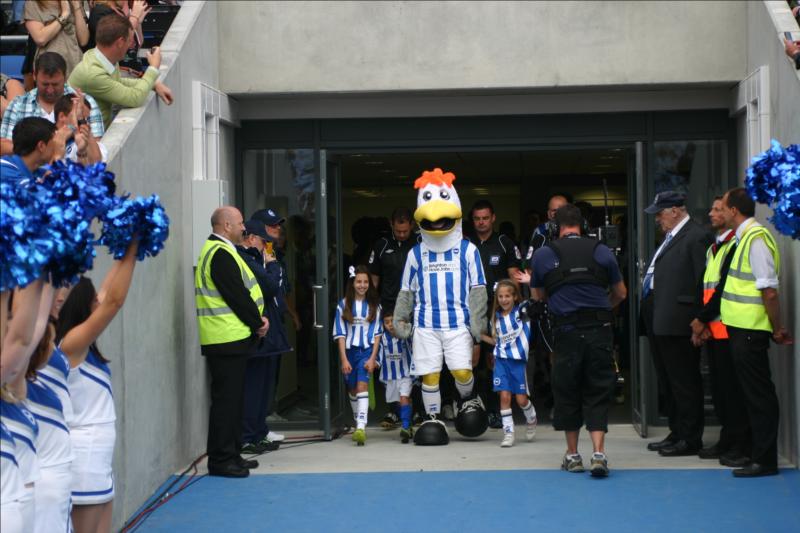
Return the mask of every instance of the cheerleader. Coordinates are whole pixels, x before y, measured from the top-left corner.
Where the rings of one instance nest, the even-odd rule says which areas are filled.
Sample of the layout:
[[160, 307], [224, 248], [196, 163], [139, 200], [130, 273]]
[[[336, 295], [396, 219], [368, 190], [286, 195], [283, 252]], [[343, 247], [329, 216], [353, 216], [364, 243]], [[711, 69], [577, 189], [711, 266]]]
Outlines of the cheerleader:
[[36, 515], [33, 531], [37, 533], [45, 533], [71, 530], [70, 510], [71, 506], [72, 452], [70, 434], [67, 423], [72, 411], [70, 398], [65, 390], [69, 364], [62, 352], [54, 346], [55, 328], [49, 325], [29, 364], [26, 376], [27, 382], [27, 394], [25, 405], [34, 416], [39, 427], [39, 432], [36, 445], [40, 468], [40, 479], [36, 482], [34, 492]]
[[378, 296], [365, 266], [350, 267], [350, 276], [345, 295], [337, 307], [334, 325], [333, 339], [338, 345], [342, 372], [344, 376], [357, 427], [351, 439], [361, 447], [367, 441], [365, 432], [369, 402], [368, 388], [370, 375], [377, 366], [376, 360], [382, 329]]
[[114, 487], [112, 463], [116, 435], [115, 428], [116, 418], [108, 362], [97, 347], [96, 341], [122, 307], [130, 286], [136, 261], [138, 241], [134, 238], [121, 260], [115, 262], [106, 276], [98, 294], [89, 278], [81, 278], [69, 294], [60, 312], [56, 328], [56, 343], [69, 359], [70, 369], [68, 383], [73, 411], [70, 427], [73, 456], [72, 469], [72, 520], [76, 533], [108, 533], [111, 528]]

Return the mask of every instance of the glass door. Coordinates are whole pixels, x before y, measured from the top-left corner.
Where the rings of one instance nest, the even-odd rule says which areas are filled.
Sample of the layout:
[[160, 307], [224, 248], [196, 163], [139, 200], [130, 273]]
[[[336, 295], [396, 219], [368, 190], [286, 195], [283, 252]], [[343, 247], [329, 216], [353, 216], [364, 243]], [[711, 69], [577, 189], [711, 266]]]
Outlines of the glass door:
[[627, 267], [628, 273], [628, 327], [631, 364], [630, 383], [632, 424], [641, 437], [645, 438], [648, 434], [648, 420], [652, 390], [655, 386], [647, 338], [639, 335], [639, 313], [642, 281], [644, 275], [649, 247], [648, 237], [653, 232], [647, 231], [648, 221], [643, 217], [650, 189], [645, 168], [644, 142], [637, 142], [633, 149], [629, 151], [629, 188], [633, 200], [629, 204], [627, 241], [631, 244]]
[[341, 221], [338, 215], [341, 211], [339, 163], [329, 157], [324, 149], [318, 152], [319, 184], [316, 191], [315, 202], [317, 206], [316, 228], [317, 240], [316, 280], [313, 289], [314, 327], [316, 331], [321, 415], [320, 416], [323, 433], [326, 439], [332, 439], [341, 428], [343, 420], [345, 397], [344, 386], [340, 371], [338, 352], [331, 339], [333, 317], [338, 300], [343, 297], [343, 266], [341, 262]]

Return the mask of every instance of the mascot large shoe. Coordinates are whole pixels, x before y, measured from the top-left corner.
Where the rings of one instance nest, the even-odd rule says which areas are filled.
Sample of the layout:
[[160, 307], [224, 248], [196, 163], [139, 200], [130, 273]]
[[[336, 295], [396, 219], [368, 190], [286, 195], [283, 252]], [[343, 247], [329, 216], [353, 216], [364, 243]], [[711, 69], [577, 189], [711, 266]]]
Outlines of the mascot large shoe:
[[486, 282], [478, 249], [462, 236], [462, 211], [459, 197], [452, 184], [456, 177], [437, 168], [423, 173], [414, 184], [418, 191], [417, 206], [414, 216], [421, 230], [421, 241], [409, 252], [394, 313], [395, 330], [399, 338], [412, 338], [412, 373], [421, 377], [423, 402], [428, 418], [415, 433], [414, 442], [420, 445], [443, 445], [449, 442], [446, 427], [438, 418], [441, 408], [439, 385], [440, 373], [445, 361], [453, 376], [461, 400], [455, 428], [464, 436], [475, 437], [483, 433], [488, 425], [483, 405], [475, 396], [471, 359], [473, 345], [484, 331], [487, 301]]

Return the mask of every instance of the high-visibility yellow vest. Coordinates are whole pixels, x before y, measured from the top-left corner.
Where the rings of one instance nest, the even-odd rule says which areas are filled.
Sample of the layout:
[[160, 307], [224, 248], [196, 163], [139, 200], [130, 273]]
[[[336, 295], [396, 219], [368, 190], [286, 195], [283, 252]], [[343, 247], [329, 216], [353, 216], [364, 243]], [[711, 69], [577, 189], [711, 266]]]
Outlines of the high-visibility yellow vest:
[[721, 318], [723, 323], [728, 326], [745, 329], [760, 330], [772, 332], [773, 328], [762, 300], [761, 290], [756, 288], [755, 281], [750, 262], [750, 248], [755, 238], [763, 239], [774, 258], [776, 274], [779, 273], [780, 256], [776, 242], [768, 230], [763, 226], [754, 221], [742, 236], [732, 259], [730, 268], [723, 291], [721, 303]]
[[201, 345], [219, 344], [233, 342], [245, 339], [251, 336], [252, 332], [249, 326], [243, 323], [227, 304], [220, 294], [211, 278], [210, 271], [211, 259], [216, 252], [229, 253], [239, 266], [244, 284], [249, 291], [251, 297], [258, 307], [259, 313], [263, 313], [264, 301], [261, 289], [252, 271], [243, 259], [224, 242], [208, 239], [201, 250], [195, 274], [195, 297], [197, 312], [197, 319]]
[[[715, 255], [713, 251], [714, 245], [709, 247], [706, 254], [706, 266], [703, 279], [703, 301], [704, 305], [709, 302], [720, 280], [720, 271], [723, 263], [735, 239], [732, 238], [727, 241], [720, 244]], [[708, 326], [714, 339], [727, 339], [728, 335], [725, 326], [718, 315], [713, 321], [709, 322]]]

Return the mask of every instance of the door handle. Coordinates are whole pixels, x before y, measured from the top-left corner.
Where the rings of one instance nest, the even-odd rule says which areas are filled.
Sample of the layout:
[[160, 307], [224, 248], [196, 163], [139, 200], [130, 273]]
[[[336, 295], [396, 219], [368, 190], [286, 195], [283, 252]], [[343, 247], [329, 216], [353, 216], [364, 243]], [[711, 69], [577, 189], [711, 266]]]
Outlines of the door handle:
[[317, 291], [321, 290], [324, 287], [321, 285], [312, 285], [312, 297], [313, 319], [313, 328], [319, 330], [324, 328], [324, 325], [318, 324], [317, 319]]

